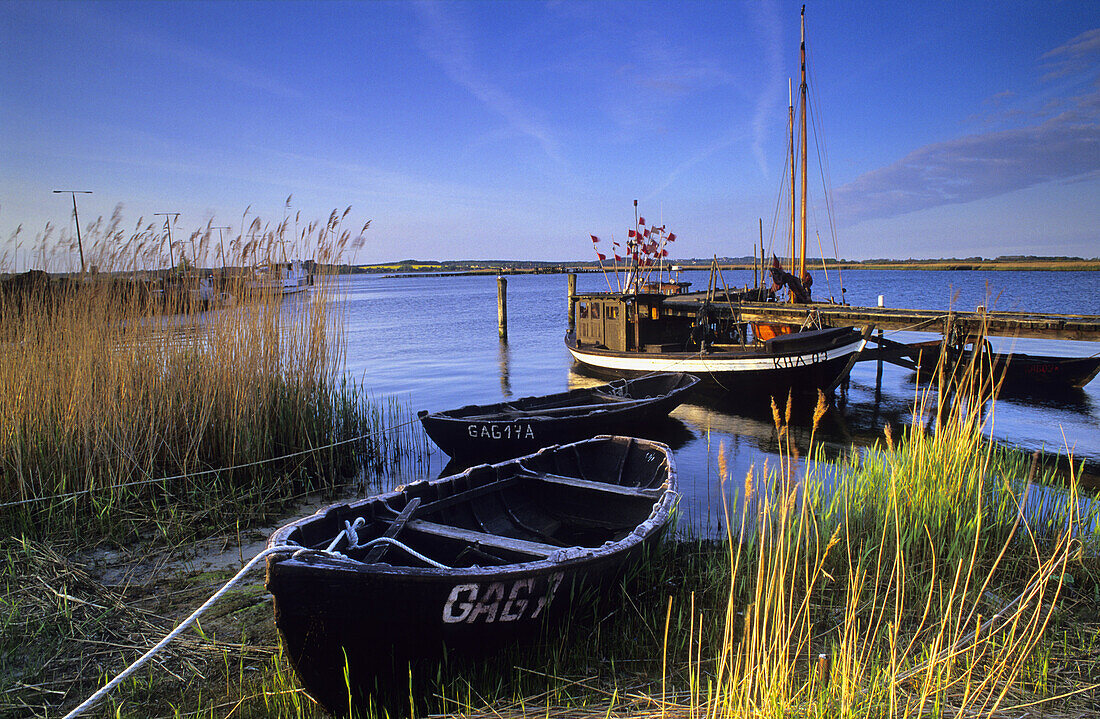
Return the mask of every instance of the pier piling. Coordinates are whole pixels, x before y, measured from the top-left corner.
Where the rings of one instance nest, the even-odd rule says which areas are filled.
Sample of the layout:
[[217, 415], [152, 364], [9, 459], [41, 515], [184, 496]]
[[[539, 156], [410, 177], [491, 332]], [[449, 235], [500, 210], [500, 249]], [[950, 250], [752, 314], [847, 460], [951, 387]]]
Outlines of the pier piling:
[[507, 291], [507, 279], [502, 275], [497, 275], [498, 302], [498, 330], [500, 339], [507, 340], [507, 301], [506, 297]]
[[575, 331], [575, 302], [577, 277], [575, 273], [569, 273], [567, 277], [567, 303], [568, 331], [571, 333]]

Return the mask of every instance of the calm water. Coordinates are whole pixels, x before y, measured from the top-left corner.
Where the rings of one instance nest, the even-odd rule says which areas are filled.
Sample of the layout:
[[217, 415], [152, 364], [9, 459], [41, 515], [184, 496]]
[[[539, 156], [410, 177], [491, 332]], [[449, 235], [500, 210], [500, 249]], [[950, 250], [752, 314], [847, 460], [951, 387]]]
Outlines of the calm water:
[[[508, 276], [509, 341], [498, 340], [496, 321], [496, 281], [494, 277], [432, 277], [397, 279], [361, 275], [341, 278], [347, 315], [347, 370], [377, 396], [398, 396], [416, 409], [438, 410], [553, 392], [599, 382], [577, 372], [562, 340], [567, 327], [565, 275]], [[880, 293], [889, 307], [971, 310], [981, 304], [995, 310], [1100, 314], [1100, 272], [959, 272], [855, 270], [842, 274], [848, 302], [854, 305], [876, 305]], [[747, 406], [736, 397], [702, 398], [675, 410], [668, 422], [639, 433], [668, 443], [675, 450], [686, 520], [703, 532], [716, 528], [720, 505], [716, 478], [719, 447], [723, 445], [735, 485], [751, 466], [776, 465], [778, 445], [770, 414]], [[1008, 395], [997, 403], [990, 433], [1025, 449], [1067, 450], [1087, 461], [1094, 472], [1100, 464], [1100, 378], [1082, 390], [1050, 396]], [[917, 387], [911, 372], [888, 364], [883, 366], [881, 391], [876, 393], [876, 362], [861, 362], [852, 371], [846, 404], [826, 420], [818, 436], [834, 451], [880, 438], [884, 423], [907, 424]], [[1100, 351], [1100, 344], [1025, 340], [994, 340], [993, 344], [1019, 352], [1086, 357]], [[815, 297], [840, 296], [840, 276], [815, 274]], [[608, 289], [602, 274], [579, 275], [578, 292]], [[725, 273], [731, 287], [751, 283], [751, 272]], [[921, 333], [893, 333], [886, 336], [901, 342], [935, 338]], [[429, 467], [435, 475], [443, 470], [449, 459], [437, 449]], [[707, 286], [706, 272], [683, 274], [697, 288]], [[809, 431], [794, 432], [804, 451]]]

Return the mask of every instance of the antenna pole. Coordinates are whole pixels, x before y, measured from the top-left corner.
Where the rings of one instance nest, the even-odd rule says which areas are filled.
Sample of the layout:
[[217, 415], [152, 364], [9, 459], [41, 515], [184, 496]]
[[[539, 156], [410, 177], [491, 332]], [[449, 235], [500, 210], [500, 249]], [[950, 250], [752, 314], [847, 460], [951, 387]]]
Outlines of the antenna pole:
[[216, 226], [209, 229], [217, 229], [219, 232], [219, 253], [221, 257], [223, 273], [223, 276], [226, 265], [225, 264], [224, 250], [223, 241], [224, 243], [223, 232], [225, 230], [232, 229], [228, 226]]
[[174, 256], [172, 251], [171, 228], [171, 224], [169, 221], [169, 217], [171, 217], [173, 221], [177, 220], [180, 213], [165, 212], [167, 213], [152, 213], [156, 216], [165, 216], [165, 226], [167, 231], [168, 243], [168, 247], [170, 255], [170, 269], [174, 268]]
[[638, 200], [634, 198], [635, 224], [635, 228], [634, 247], [631, 254], [632, 262], [632, 272], [631, 283], [634, 287], [634, 294], [637, 295], [639, 290], [638, 283], [638, 278], [639, 270], [637, 256], [637, 248], [640, 244], [640, 238], [638, 230]]
[[92, 191], [60, 190], [53, 190], [53, 194], [59, 194], [68, 193], [72, 195], [74, 220], [76, 227], [76, 231], [78, 238], [78, 247], [81, 263], [81, 274], [84, 275], [85, 271], [85, 261], [82, 246], [82, 240], [81, 235], [75, 194], [92, 194]]

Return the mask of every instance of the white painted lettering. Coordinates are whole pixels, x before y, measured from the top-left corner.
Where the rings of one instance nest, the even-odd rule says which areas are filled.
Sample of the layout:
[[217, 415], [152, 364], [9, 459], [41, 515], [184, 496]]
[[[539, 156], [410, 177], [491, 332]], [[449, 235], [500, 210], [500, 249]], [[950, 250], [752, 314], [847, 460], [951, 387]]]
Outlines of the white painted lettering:
[[[443, 609], [442, 619], [446, 623], [460, 623], [467, 619], [473, 609], [473, 601], [477, 599], [479, 588], [479, 584], [460, 584], [453, 588]], [[458, 601], [463, 597], [466, 601]]]
[[490, 623], [495, 622], [500, 604], [504, 597], [505, 592], [503, 583], [492, 583], [485, 591], [477, 605], [466, 620], [467, 623], [475, 623], [481, 615], [485, 614], [485, 622]]
[[[534, 583], [533, 579], [517, 580], [513, 585], [507, 601], [502, 608], [499, 621], [506, 622], [514, 621], [521, 618], [528, 605], [528, 599], [523, 597], [530, 596]], [[521, 598], [521, 591], [524, 593]]]
[[531, 616], [532, 619], [537, 618], [542, 612], [553, 600], [556, 592], [563, 579], [564, 574], [559, 572], [549, 576], [547, 592], [543, 596], [539, 598], [537, 605]]

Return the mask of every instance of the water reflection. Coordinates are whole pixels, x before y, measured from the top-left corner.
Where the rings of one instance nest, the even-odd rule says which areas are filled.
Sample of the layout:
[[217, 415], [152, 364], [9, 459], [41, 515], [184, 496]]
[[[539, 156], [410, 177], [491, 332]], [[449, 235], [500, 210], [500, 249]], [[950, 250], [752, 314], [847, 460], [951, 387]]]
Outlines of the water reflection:
[[504, 399], [511, 399], [512, 393], [510, 378], [510, 352], [506, 338], [500, 338], [498, 346], [498, 360], [500, 372], [500, 378], [501, 394]]

